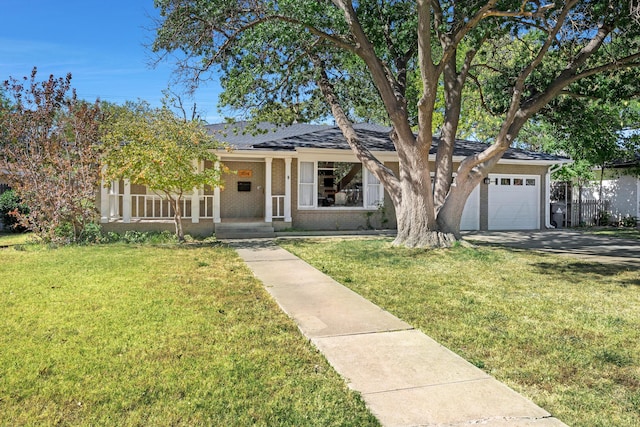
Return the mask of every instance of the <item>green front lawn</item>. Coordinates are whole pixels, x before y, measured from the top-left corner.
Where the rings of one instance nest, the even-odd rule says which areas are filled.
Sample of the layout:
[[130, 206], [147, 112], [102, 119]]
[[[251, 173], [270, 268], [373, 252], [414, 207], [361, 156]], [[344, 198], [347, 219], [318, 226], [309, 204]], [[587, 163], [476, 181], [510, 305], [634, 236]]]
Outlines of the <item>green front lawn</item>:
[[570, 426], [640, 426], [640, 271], [612, 265], [593, 264], [569, 258], [530, 252], [484, 247], [429, 251], [392, 248], [389, 239], [317, 240], [282, 240], [280, 244], [353, 290], [421, 330], [455, 352], [523, 394]]
[[378, 425], [357, 394], [349, 390], [320, 354], [300, 334], [294, 323], [283, 314], [235, 253], [230, 248], [199, 245], [171, 245], [161, 246], [115, 244], [53, 249], [32, 245], [0, 248], [0, 425], [84, 425], [285, 426]]
[[587, 232], [600, 235], [604, 235], [618, 238], [633, 239], [640, 239], [640, 229], [636, 228], [625, 228], [609, 227], [604, 228], [599, 228], [587, 229]]
[[36, 239], [32, 233], [10, 233], [0, 232], [0, 247], [6, 246], [10, 246], [28, 243]]

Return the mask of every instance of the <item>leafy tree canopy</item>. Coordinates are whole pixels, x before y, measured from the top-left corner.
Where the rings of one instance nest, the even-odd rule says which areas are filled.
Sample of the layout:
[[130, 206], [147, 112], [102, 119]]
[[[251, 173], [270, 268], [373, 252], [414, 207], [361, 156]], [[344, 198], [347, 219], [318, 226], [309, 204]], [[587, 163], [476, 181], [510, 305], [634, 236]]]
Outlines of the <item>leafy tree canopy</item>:
[[22, 225], [32, 230], [45, 241], [66, 242], [76, 242], [82, 240], [88, 225], [95, 222], [98, 213], [95, 204], [99, 176], [100, 136], [101, 109], [98, 102], [91, 104], [77, 99], [71, 85], [71, 75], [61, 78], [50, 77], [42, 82], [37, 79], [37, 71], [35, 68], [29, 78], [5, 80], [3, 87], [8, 99], [0, 105], [0, 170], [6, 171], [5, 178], [29, 210], [17, 211], [17, 217]]
[[[563, 2], [532, 0], [416, 0], [313, 1], [309, 0], [237, 1], [155, 0], [160, 13], [153, 50], [165, 54], [178, 52], [182, 55], [177, 67], [192, 84], [221, 72], [224, 91], [220, 104], [241, 110], [254, 119], [287, 122], [324, 118], [329, 110], [358, 158], [382, 182], [394, 205], [398, 222], [397, 244], [409, 246], [447, 246], [460, 237], [459, 224], [465, 200], [518, 137], [530, 119], [534, 119], [556, 98], [591, 95], [610, 100], [637, 97], [639, 84], [636, 68], [640, 65], [640, 27], [630, 14], [630, 1], [602, 0], [571, 0]], [[363, 146], [352, 126], [352, 122], [363, 117], [393, 125], [392, 137], [401, 164], [396, 175]], [[469, 157], [453, 167], [453, 149], [456, 136], [463, 132], [480, 134], [479, 123], [492, 130], [491, 145], [483, 152]], [[440, 140], [434, 165], [427, 161], [434, 130], [439, 130]], [[496, 116], [495, 122], [477, 119], [479, 105]], [[432, 186], [431, 171], [436, 176]]]

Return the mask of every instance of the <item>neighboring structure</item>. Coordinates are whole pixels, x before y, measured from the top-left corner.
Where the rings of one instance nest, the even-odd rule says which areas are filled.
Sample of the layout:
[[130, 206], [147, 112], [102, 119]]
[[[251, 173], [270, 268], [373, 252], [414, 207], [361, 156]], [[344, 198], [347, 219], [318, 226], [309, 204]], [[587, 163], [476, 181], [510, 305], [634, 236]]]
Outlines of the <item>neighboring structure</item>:
[[603, 207], [602, 210], [606, 210], [607, 222], [614, 224], [624, 223], [626, 219], [633, 218], [640, 219], [640, 153], [637, 153], [635, 158], [613, 162], [604, 169], [602, 184], [602, 195], [600, 191], [600, 181], [596, 180], [582, 190], [582, 200], [594, 200], [601, 203]]
[[[236, 173], [225, 176], [224, 188], [204, 188], [195, 190], [184, 199], [185, 232], [195, 234], [221, 234], [228, 223], [261, 224], [272, 232], [287, 229], [314, 230], [354, 230], [372, 227], [396, 227], [394, 209], [380, 182], [359, 163], [338, 127], [326, 125], [296, 124], [287, 127], [263, 126], [264, 133], [253, 135], [245, 133], [244, 123], [233, 125], [209, 125], [209, 130], [232, 147], [231, 151], [219, 151], [220, 162]], [[550, 227], [549, 190], [550, 168], [569, 159], [516, 149], [509, 149], [486, 180], [477, 187], [468, 199], [462, 218], [461, 230], [532, 230]], [[172, 229], [172, 214], [161, 197], [147, 192], [146, 188], [121, 181], [102, 188], [99, 202], [103, 224], [106, 230], [120, 231], [128, 229], [145, 230]], [[377, 158], [394, 171], [398, 172], [398, 159], [389, 135], [389, 128], [365, 124], [355, 126], [360, 137]], [[454, 155], [454, 170], [462, 159], [485, 149], [487, 145], [477, 142], [458, 140]], [[202, 164], [198, 167], [217, 167], [211, 164]], [[431, 155], [434, 160], [436, 147], [435, 142]]]

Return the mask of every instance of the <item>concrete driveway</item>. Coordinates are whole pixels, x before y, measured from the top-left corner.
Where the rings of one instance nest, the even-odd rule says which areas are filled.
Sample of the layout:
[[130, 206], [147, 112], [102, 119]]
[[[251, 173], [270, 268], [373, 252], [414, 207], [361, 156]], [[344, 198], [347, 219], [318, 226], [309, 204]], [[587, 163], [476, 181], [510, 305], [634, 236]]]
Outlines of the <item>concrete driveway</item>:
[[500, 245], [513, 248], [535, 250], [566, 255], [598, 262], [614, 263], [632, 267], [640, 268], [640, 240], [634, 239], [621, 239], [608, 236], [596, 235], [572, 229], [559, 229], [555, 230], [535, 231], [498, 231], [490, 232], [484, 231], [462, 232], [465, 240], [481, 244], [485, 243], [495, 245]]

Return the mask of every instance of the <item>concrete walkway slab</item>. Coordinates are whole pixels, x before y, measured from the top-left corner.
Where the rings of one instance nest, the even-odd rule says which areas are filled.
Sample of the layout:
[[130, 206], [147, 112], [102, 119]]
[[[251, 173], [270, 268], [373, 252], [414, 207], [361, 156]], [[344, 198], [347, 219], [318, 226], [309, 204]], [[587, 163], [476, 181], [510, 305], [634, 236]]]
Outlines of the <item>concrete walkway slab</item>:
[[273, 244], [257, 241], [253, 249], [240, 246], [237, 251], [264, 285], [283, 310], [298, 323], [299, 328], [308, 337], [336, 336], [411, 329], [411, 326], [378, 307], [293, 255]]
[[312, 341], [351, 388], [361, 393], [368, 407], [384, 426], [457, 426], [468, 425], [505, 426], [565, 426], [544, 410], [406, 323], [380, 308], [271, 242], [261, 240], [255, 241], [232, 242], [238, 253], [284, 311], [296, 321], [302, 333]]
[[365, 394], [396, 390], [489, 379], [489, 375], [458, 356], [417, 330], [322, 338], [312, 340], [326, 357], [331, 359], [333, 366], [347, 378], [351, 387]]
[[566, 425], [503, 384], [492, 378], [470, 382], [458, 383], [402, 390], [396, 390], [380, 393], [362, 395], [372, 413], [376, 416], [383, 426], [468, 426], [472, 425], [491, 426], [519, 426], [558, 427]]
[[411, 329], [411, 326], [366, 300], [363, 301], [359, 295], [337, 283], [319, 282], [312, 284], [304, 283], [300, 285], [267, 287], [267, 291], [271, 294], [285, 312], [291, 316], [298, 324], [302, 332], [309, 338], [331, 336], [362, 334]]

